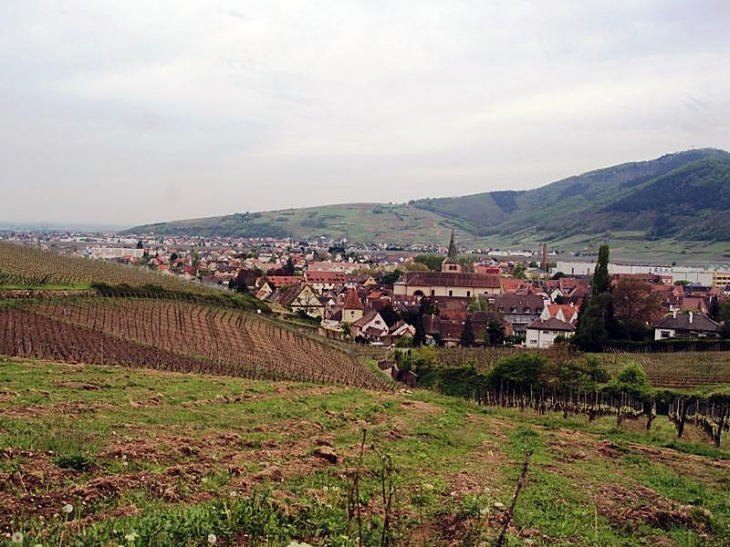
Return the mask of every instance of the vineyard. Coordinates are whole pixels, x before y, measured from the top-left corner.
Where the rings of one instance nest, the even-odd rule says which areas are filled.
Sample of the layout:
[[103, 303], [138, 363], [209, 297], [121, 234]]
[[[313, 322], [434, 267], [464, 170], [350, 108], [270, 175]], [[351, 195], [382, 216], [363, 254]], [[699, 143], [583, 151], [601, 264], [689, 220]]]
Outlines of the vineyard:
[[[420, 390], [413, 393], [366, 391], [350, 387], [256, 380], [85, 364], [71, 365], [0, 357], [0, 545], [184, 545], [189, 546], [300, 545], [349, 547], [495, 545], [506, 526], [506, 545], [640, 545], [725, 547], [730, 533], [728, 486], [730, 463], [727, 435], [719, 449], [700, 441], [698, 428], [689, 426], [680, 440], [670, 421], [658, 418], [647, 435], [644, 424], [628, 415], [619, 425], [615, 416], [596, 416], [593, 422], [569, 409], [566, 419], [551, 411], [520, 410], [513, 394], [502, 393], [505, 405], [486, 407]], [[506, 516], [518, 484], [522, 490], [511, 521]], [[527, 474], [520, 475], [526, 452], [533, 454]], [[685, 422], [690, 425], [694, 409], [689, 405]]]
[[600, 359], [610, 372], [618, 371], [627, 361], [633, 361], [642, 366], [653, 386], [680, 389], [688, 389], [696, 387], [730, 383], [730, 352], [676, 352], [674, 353], [656, 353], [628, 354], [624, 353], [612, 354], [601, 354]]
[[201, 285], [186, 281], [171, 275], [163, 275], [140, 268], [98, 260], [64, 256], [54, 252], [7, 243], [0, 241], [0, 286], [40, 287], [49, 285], [56, 286], [73, 286], [101, 282], [113, 285], [125, 284], [134, 287], [149, 285], [156, 285], [170, 290], [208, 292], [212, 290]]
[[[637, 399], [626, 393], [608, 394], [597, 391], [589, 392], [522, 391], [505, 389], [482, 389], [475, 387], [469, 397], [480, 405], [507, 408], [516, 408], [522, 411], [529, 410], [544, 415], [549, 412], [560, 413], [565, 420], [570, 416], [583, 415], [591, 422], [603, 417], [614, 417], [618, 427], [625, 420], [635, 420], [646, 419], [645, 428], [648, 433], [657, 415], [657, 402], [655, 398]], [[695, 397], [674, 396], [670, 401], [667, 416], [671, 422], [675, 424], [678, 438], [683, 436], [686, 423], [690, 424], [700, 429], [714, 445], [719, 448], [723, 439], [730, 431], [730, 404], [725, 396], [722, 402], [715, 403], [699, 400]]]
[[[683, 389], [722, 384], [730, 384], [730, 352], [704, 352], [644, 353], [640, 354], [619, 352], [593, 355], [571, 354], [568, 349], [555, 346], [548, 350], [540, 350], [540, 354], [553, 362], [562, 362], [568, 360], [581, 360], [589, 358], [596, 358], [612, 373], [618, 372], [627, 362], [636, 362], [644, 369], [652, 385], [656, 387]], [[484, 347], [486, 348], [438, 348], [437, 358], [441, 366], [456, 368], [471, 365], [480, 373], [486, 373], [501, 359], [524, 353], [525, 349], [517, 348]]]
[[352, 385], [369, 389], [392, 389], [389, 379], [358, 363], [346, 353], [330, 346], [315, 337], [292, 331], [255, 315], [223, 308], [207, 307], [184, 302], [166, 300], [99, 298], [95, 299], [67, 299], [35, 302], [17, 307], [0, 307], [0, 352], [19, 357], [129, 366], [141, 366], [172, 371], [213, 373], [251, 378], [308, 381]]

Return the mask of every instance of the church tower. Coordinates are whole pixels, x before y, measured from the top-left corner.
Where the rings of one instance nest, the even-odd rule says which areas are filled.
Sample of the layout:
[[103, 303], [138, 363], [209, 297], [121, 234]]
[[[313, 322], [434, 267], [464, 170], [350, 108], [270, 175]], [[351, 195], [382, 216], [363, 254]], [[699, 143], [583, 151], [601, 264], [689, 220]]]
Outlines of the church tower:
[[442, 272], [453, 273], [463, 273], [463, 267], [458, 260], [458, 249], [456, 245], [455, 234], [454, 228], [452, 228], [451, 238], [450, 240], [447, 257], [442, 264]]

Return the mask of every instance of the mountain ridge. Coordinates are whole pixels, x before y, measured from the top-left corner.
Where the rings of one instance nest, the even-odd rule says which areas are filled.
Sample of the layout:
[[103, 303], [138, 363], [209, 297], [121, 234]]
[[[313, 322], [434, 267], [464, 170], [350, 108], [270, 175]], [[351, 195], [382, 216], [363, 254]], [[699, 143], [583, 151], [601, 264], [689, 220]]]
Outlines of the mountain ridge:
[[614, 165], [565, 178], [531, 190], [502, 190], [455, 197], [412, 200], [406, 204], [354, 203], [231, 215], [145, 225], [132, 228], [127, 233], [166, 235], [195, 234], [205, 236], [256, 237], [290, 237], [294, 239], [333, 238], [362, 243], [425, 244], [441, 243], [452, 226], [458, 228], [462, 242], [472, 245], [493, 242], [503, 246], [532, 244], [538, 241], [550, 241], [570, 248], [572, 238], [578, 247], [596, 238], [610, 239], [614, 237], [652, 241], [671, 239], [686, 241], [730, 241], [730, 201], [730, 152], [709, 148], [672, 153], [651, 160]]

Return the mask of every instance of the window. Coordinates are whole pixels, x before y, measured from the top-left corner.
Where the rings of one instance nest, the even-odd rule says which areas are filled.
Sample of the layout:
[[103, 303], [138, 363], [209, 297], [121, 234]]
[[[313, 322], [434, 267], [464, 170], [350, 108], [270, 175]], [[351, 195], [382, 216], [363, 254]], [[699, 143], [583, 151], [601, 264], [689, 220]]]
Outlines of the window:
[[452, 297], [453, 295], [453, 291], [451, 290], [449, 290], [449, 297]]
[[660, 331], [661, 338], [667, 338], [671, 337], [671, 332], [669, 331]]
[[431, 296], [435, 296], [435, 290], [432, 289], [431, 292]]
[[467, 298], [471, 296], [471, 292], [469, 291], [468, 290], [466, 294]]

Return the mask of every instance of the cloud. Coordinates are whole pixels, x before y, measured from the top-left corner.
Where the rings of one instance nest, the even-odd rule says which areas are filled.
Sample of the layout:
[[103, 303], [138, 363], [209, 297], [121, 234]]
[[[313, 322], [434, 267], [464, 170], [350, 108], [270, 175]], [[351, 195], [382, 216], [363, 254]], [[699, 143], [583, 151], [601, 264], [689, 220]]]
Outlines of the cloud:
[[[730, 113], [730, 75], [721, 68], [730, 62], [730, 38], [723, 25], [730, 13], [727, 2], [709, 0], [687, 3], [679, 0], [510, 2], [336, 2], [264, 1], [241, 3], [192, 1], [88, 3], [77, 0], [32, 3], [7, 0], [0, 5], [0, 187], [0, 220], [108, 221], [121, 224], [347, 201], [404, 201], [411, 198], [532, 187], [591, 169], [697, 146], [730, 147], [727, 120]], [[159, 200], [175, 203], [166, 210]]]

